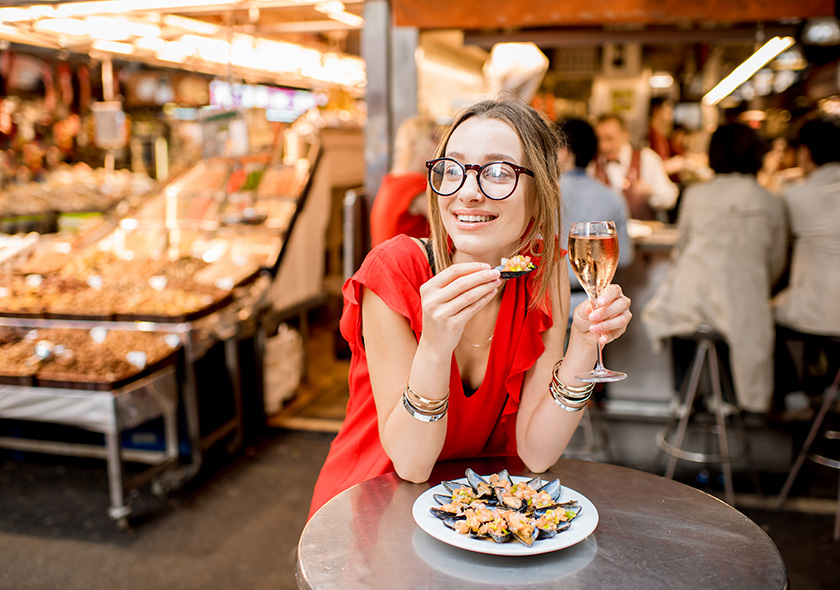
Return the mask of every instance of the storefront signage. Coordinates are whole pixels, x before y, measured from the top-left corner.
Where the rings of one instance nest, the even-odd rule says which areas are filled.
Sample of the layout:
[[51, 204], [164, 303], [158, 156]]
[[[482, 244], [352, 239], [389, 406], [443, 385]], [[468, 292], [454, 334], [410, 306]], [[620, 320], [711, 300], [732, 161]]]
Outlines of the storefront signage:
[[306, 111], [318, 105], [316, 95], [309, 91], [296, 89], [272, 87], [263, 85], [233, 84], [223, 81], [217, 80], [210, 83], [210, 105], [220, 107], [226, 110], [242, 108], [260, 108], [272, 112], [273, 120], [284, 121], [293, 121]]

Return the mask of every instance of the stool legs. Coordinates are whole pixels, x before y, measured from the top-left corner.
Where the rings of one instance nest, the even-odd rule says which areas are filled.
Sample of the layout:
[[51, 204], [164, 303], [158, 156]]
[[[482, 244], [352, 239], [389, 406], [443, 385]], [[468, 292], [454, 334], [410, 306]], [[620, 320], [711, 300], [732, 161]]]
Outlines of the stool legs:
[[726, 500], [730, 505], [734, 505], [734, 491], [727, 433], [726, 432], [726, 410], [721, 389], [720, 378], [720, 370], [718, 359], [717, 351], [713, 349], [707, 352], [709, 358], [711, 375], [713, 398], [715, 405], [715, 415], [718, 432], [719, 449], [721, 456], [721, 465], [724, 475], [724, 483]]
[[[821, 427], [826, 415], [837, 397], [840, 384], [840, 372], [839, 370], [830, 388], [825, 394], [823, 402], [796, 460], [784, 484], [777, 501], [776, 507], [777, 511], [781, 509], [800, 470], [805, 460], [816, 437], [820, 431]], [[833, 539], [840, 540], [840, 491], [838, 491], [838, 502]]]
[[[691, 413], [695, 399], [703, 364], [704, 358], [708, 352], [709, 344], [704, 341], [699, 343], [691, 367], [691, 372], [689, 378], [685, 383], [686, 390], [686, 394], [683, 398], [684, 404], [683, 412], [677, 427], [676, 435], [673, 446], [677, 448], [681, 448], [686, 434]], [[671, 453], [666, 470], [665, 477], [669, 479], [673, 479], [678, 459], [679, 458]]]
[[[688, 378], [684, 381], [680, 392], [683, 397], [682, 406], [668, 427], [657, 436], [657, 443], [669, 456], [665, 477], [673, 479], [678, 459], [706, 463], [719, 463], [723, 472], [724, 494], [727, 503], [734, 506], [735, 500], [731, 462], [733, 457], [731, 452], [726, 423], [727, 415], [732, 415], [734, 425], [743, 442], [743, 452], [748, 452], [748, 441], [743, 424], [737, 411], [731, 411], [724, 398], [724, 385], [728, 394], [735, 396], [721, 367], [720, 357], [713, 341], [706, 339], [699, 340]], [[714, 415], [714, 425], [708, 428], [717, 435], [718, 451], [716, 455], [709, 449], [705, 452], [686, 451], [683, 447], [691, 419], [703, 366], [708, 360], [712, 394], [705, 393], [709, 411]], [[756, 483], [756, 489], [760, 491], [760, 487], [755, 469], [751, 469]], [[674, 441], [668, 441], [668, 435], [674, 433]]]
[[[733, 422], [738, 436], [743, 443], [743, 453], [747, 458], [751, 457], [751, 451], [749, 441], [744, 424], [738, 411], [733, 416]], [[756, 493], [762, 496], [764, 496], [758, 472], [751, 460], [748, 462], [750, 473]], [[732, 385], [725, 371], [720, 371], [721, 381], [724, 387], [724, 391], [729, 398], [733, 400], [737, 399]]]

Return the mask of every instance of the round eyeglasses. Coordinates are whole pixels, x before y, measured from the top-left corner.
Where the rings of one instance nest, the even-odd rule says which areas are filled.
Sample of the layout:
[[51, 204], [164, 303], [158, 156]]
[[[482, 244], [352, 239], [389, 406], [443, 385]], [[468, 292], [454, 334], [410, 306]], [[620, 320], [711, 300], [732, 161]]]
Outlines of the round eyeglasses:
[[479, 188], [484, 195], [493, 200], [503, 200], [512, 195], [518, 184], [520, 174], [526, 174], [534, 178], [534, 172], [524, 167], [502, 161], [490, 162], [480, 166], [475, 164], [463, 164], [451, 158], [440, 158], [426, 162], [429, 183], [433, 191], [440, 196], [450, 196], [459, 190], [465, 183], [467, 171], [472, 170], [476, 172], [477, 183]]

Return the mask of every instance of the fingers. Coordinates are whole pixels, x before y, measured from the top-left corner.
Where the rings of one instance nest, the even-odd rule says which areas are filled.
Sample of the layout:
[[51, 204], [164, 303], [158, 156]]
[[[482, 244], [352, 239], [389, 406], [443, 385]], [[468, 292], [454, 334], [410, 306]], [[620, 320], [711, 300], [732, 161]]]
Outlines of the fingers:
[[630, 310], [631, 300], [623, 294], [618, 285], [610, 285], [598, 299], [599, 307], [590, 311], [586, 319], [590, 321], [589, 331], [599, 335], [600, 343], [605, 344], [623, 334], [633, 314]]
[[466, 263], [451, 266], [423, 285], [420, 290], [422, 296], [429, 304], [443, 307], [449, 314], [453, 315], [475, 304], [490, 294], [494, 294], [501, 284], [500, 273], [486, 264], [480, 263]]
[[447, 268], [431, 279], [426, 284], [440, 289], [453, 288], [450, 290], [461, 291], [473, 287], [481, 283], [494, 280], [500, 278], [500, 272], [492, 268], [487, 263], [470, 262], [472, 263], [464, 263], [454, 264]]
[[423, 300], [424, 316], [444, 326], [454, 328], [461, 325], [478, 310], [488, 303], [498, 291], [502, 283], [499, 271], [492, 269], [488, 264], [478, 263], [454, 264], [428, 281], [420, 287], [420, 294]]

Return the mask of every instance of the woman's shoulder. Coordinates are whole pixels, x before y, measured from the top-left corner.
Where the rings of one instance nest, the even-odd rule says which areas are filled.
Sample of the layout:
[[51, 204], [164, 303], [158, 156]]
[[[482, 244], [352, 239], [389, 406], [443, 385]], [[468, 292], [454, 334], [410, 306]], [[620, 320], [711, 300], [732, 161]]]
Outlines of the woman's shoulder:
[[425, 259], [424, 248], [424, 241], [404, 234], [399, 234], [383, 242], [372, 249], [369, 255], [376, 253], [380, 256], [397, 257], [401, 259], [406, 258], [412, 259], [416, 258]]
[[367, 277], [373, 275], [381, 279], [388, 279], [398, 275], [414, 278], [430, 274], [428, 261], [425, 255], [423, 244], [417, 239], [401, 234], [383, 242], [372, 249], [367, 255], [360, 269], [356, 274], [358, 279], [359, 275]]

